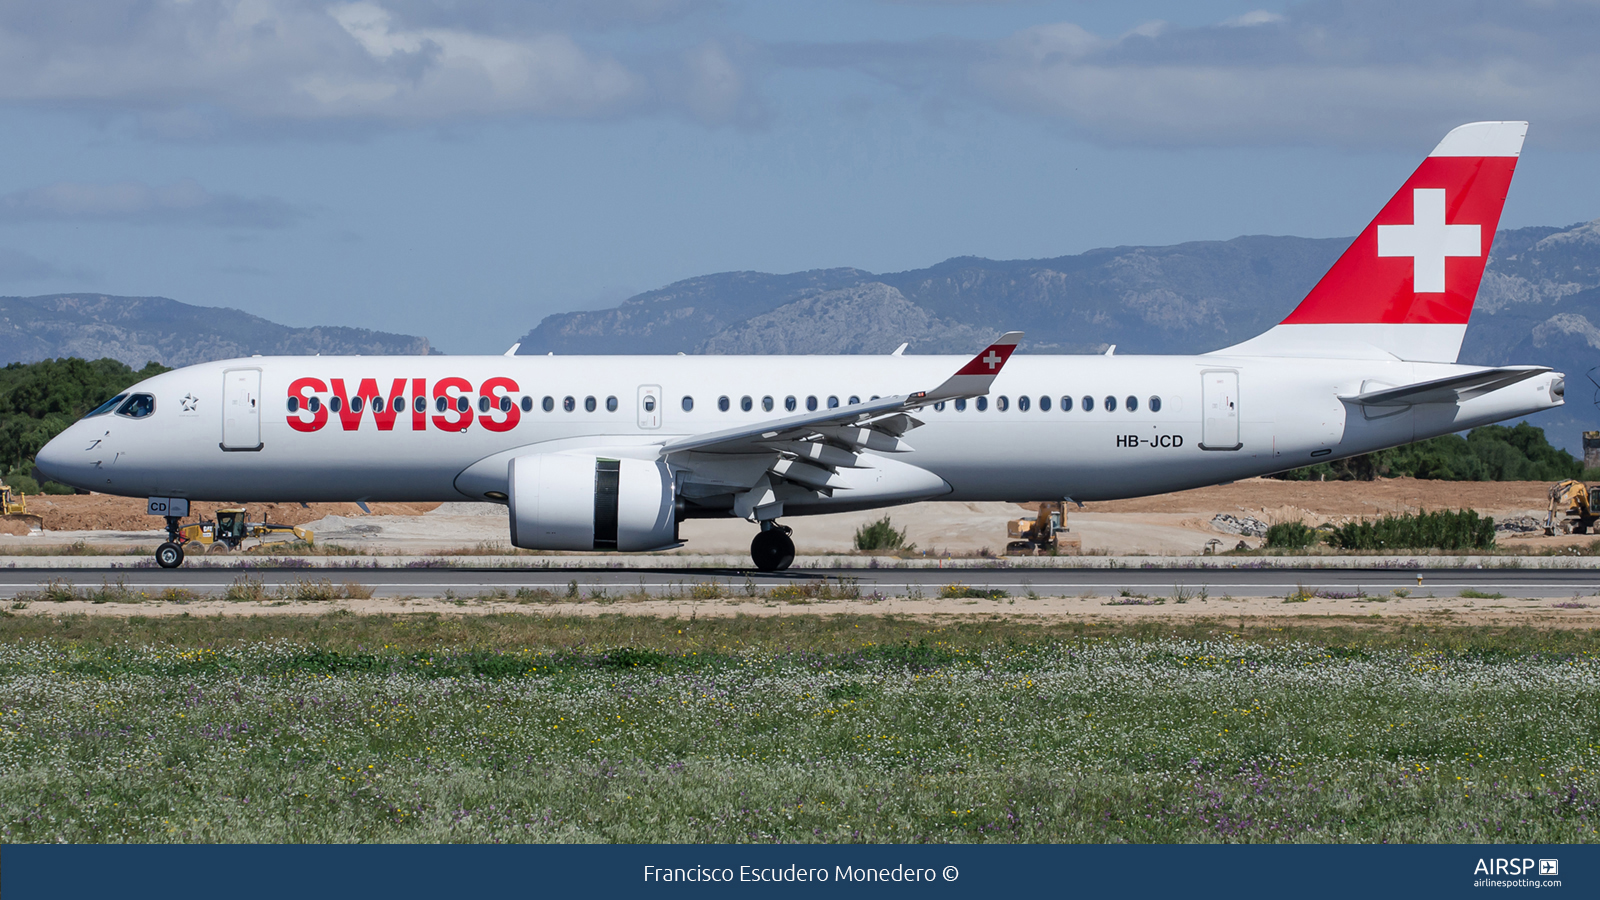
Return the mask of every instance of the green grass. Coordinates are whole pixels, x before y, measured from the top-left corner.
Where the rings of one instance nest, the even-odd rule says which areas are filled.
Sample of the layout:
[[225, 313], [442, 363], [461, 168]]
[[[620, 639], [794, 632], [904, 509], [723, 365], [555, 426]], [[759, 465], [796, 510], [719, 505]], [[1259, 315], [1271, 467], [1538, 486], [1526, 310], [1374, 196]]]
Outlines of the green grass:
[[9, 616], [0, 621], [0, 840], [13, 841], [1513, 841], [1544, 843], [1594, 841], [1600, 808], [1600, 636], [1591, 631], [1467, 628], [1268, 627], [1242, 632], [1219, 622], [1113, 627], [985, 619], [944, 626], [891, 617], [797, 616], [724, 620], [330, 615], [313, 618]]

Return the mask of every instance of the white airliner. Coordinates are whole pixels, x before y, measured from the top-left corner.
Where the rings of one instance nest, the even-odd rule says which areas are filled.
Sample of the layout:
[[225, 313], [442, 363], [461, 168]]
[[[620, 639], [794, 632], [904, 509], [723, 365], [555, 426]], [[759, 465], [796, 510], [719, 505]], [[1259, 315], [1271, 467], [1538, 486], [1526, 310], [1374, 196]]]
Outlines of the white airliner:
[[[1359, 454], [1560, 406], [1565, 377], [1541, 366], [1477, 367], [1455, 363], [1526, 130], [1526, 122], [1484, 122], [1460, 126], [1447, 135], [1287, 319], [1262, 335], [1225, 349], [1195, 356], [1011, 356], [1022, 335], [1009, 332], [970, 360], [939, 356], [251, 357], [187, 367], [144, 380], [71, 426], [39, 452], [36, 463], [53, 480], [98, 492], [151, 498], [151, 512], [184, 510], [188, 499], [259, 501], [493, 501], [507, 505], [511, 544], [529, 549], [647, 551], [679, 547], [678, 525], [684, 518], [738, 516], [759, 525], [750, 553], [760, 570], [785, 569], [796, 551], [783, 517], [873, 508], [926, 500], [1110, 500], [1209, 485]], [[184, 554], [168, 517], [170, 540], [156, 551], [161, 566], [179, 566]]]

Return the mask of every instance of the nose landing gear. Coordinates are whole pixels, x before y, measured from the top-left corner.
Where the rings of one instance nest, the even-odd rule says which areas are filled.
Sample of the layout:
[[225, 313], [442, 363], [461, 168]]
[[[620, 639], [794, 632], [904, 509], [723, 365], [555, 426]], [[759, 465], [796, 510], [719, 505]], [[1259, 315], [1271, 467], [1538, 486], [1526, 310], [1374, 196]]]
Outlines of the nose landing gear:
[[175, 568], [182, 565], [184, 558], [184, 550], [178, 541], [180, 517], [170, 515], [165, 517], [168, 536], [168, 540], [159, 545], [155, 554], [157, 564], [163, 568]]
[[786, 569], [792, 564], [795, 553], [795, 546], [791, 538], [792, 530], [771, 520], [761, 522], [762, 529], [753, 540], [751, 546], [751, 556], [757, 568], [762, 571], [781, 571]]

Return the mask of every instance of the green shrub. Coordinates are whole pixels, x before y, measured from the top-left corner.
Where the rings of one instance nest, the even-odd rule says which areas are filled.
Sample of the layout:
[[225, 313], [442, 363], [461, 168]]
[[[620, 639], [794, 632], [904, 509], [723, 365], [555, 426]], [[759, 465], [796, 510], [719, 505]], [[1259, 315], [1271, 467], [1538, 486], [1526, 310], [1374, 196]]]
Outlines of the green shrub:
[[1319, 536], [1317, 531], [1300, 522], [1288, 522], [1270, 526], [1266, 533], [1266, 546], [1272, 548], [1303, 550], [1318, 542]]
[[910, 549], [915, 545], [906, 545], [906, 529], [896, 530], [887, 514], [880, 519], [855, 531], [854, 541], [856, 549], [862, 551], [876, 551]]
[[1474, 509], [1398, 516], [1388, 516], [1378, 520], [1354, 522], [1335, 528], [1327, 539], [1334, 547], [1347, 550], [1408, 550], [1435, 549], [1447, 551], [1483, 550], [1494, 547], [1495, 537], [1493, 518], [1479, 516]]

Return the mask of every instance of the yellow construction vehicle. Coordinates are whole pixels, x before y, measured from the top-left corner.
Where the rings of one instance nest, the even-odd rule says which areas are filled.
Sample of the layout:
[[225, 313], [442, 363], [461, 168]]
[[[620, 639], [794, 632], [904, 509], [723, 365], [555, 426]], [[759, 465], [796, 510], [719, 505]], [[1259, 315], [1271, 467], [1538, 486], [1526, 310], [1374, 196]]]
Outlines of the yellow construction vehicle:
[[25, 495], [11, 486], [0, 480], [0, 514], [9, 519], [26, 521], [32, 528], [42, 529], [42, 517], [29, 513], [26, 502]]
[[1544, 531], [1545, 535], [1568, 534], [1588, 534], [1600, 515], [1595, 508], [1600, 502], [1600, 484], [1592, 488], [1577, 480], [1564, 480], [1553, 485], [1548, 492], [1549, 504]]
[[1081, 549], [1081, 538], [1072, 534], [1066, 526], [1066, 516], [1063, 503], [1058, 501], [1040, 503], [1037, 516], [1033, 519], [1021, 518], [1008, 521], [1008, 537], [1012, 539], [1006, 547], [1007, 554], [1028, 554], [1069, 552], [1076, 553]]
[[300, 527], [262, 522], [248, 522], [246, 508], [218, 508], [214, 523], [204, 520], [178, 529], [177, 543], [181, 545], [196, 544], [207, 552], [224, 552], [237, 549], [248, 539], [258, 539], [258, 545], [278, 541], [301, 541], [312, 544], [313, 532]]

